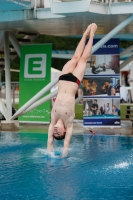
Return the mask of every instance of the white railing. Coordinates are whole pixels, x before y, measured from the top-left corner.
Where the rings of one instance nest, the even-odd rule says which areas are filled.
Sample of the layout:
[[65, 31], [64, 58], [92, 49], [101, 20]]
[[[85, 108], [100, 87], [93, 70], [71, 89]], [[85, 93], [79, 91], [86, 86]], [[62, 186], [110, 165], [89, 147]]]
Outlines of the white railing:
[[[133, 0], [91, 0], [92, 2], [103, 3], [116, 3], [129, 2], [133, 1]], [[80, 1], [88, 1], [86, 0], [54, 0], [52, 1], [56, 3], [61, 2], [67, 2]]]
[[107, 3], [105, 4], [112, 3], [124, 3], [125, 2], [126, 3], [133, 2], [133, 0], [91, 0], [92, 2], [103, 3]]
[[[31, 7], [34, 8], [35, 11], [37, 8], [50, 8], [50, 2], [51, 0], [26, 0], [24, 1], [31, 2]], [[91, 2], [102, 3], [108, 4], [117, 3], [124, 3], [124, 2], [126, 3], [133, 2], [133, 0], [91, 0]], [[86, 0], [52, 0], [52, 2], [55, 3], [62, 3], [67, 2], [82, 1], [88, 1]], [[15, 0], [20, 2], [23, 0]]]
[[88, 1], [86, 0], [53, 0], [54, 3], [64, 2], [68, 2], [81, 1]]
[[31, 7], [31, 0], [9, 0], [9, 1], [22, 6]]

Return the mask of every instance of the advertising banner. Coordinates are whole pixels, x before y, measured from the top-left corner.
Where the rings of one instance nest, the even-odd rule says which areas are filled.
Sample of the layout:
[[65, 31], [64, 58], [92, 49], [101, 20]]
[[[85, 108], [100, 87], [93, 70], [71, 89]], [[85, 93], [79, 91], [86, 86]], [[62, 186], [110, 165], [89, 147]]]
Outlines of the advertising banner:
[[[120, 126], [120, 77], [119, 54], [119, 39], [111, 39], [95, 52], [90, 58], [87, 64], [86, 70], [82, 81], [83, 89], [83, 109], [84, 117], [83, 115], [84, 126]], [[95, 39], [93, 44], [95, 44], [101, 39]]]
[[83, 102], [84, 112], [84, 126], [120, 126], [120, 100], [118, 99], [111, 99], [113, 98], [105, 99], [90, 99], [85, 98]]
[[120, 98], [120, 90], [117, 90], [116, 87], [119, 81], [120, 77], [118, 75], [116, 76], [110, 76], [106, 75], [106, 76], [101, 75], [97, 76], [91, 75], [93, 76], [89, 76], [85, 75], [83, 79], [83, 85], [86, 81], [89, 89], [87, 91], [84, 87], [83, 90], [83, 97], [86, 98]]
[[[50, 82], [51, 72], [51, 61], [52, 45], [50, 44], [34, 44], [32, 45], [25, 45], [21, 46], [21, 52], [20, 73], [20, 83], [19, 104], [19, 108], [23, 105], [35, 95]], [[39, 106], [33, 110], [19, 117], [19, 121], [27, 122], [49, 122], [50, 120], [50, 100], [45, 103]], [[49, 91], [48, 91], [45, 95], [49, 94]]]

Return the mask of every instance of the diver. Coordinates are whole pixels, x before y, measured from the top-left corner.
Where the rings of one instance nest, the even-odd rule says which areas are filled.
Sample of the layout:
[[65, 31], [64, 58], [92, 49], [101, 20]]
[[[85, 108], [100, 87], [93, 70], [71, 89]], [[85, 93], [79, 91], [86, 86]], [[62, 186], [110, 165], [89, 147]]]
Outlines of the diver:
[[[73, 122], [75, 115], [74, 111], [75, 103], [75, 94], [78, 88], [80, 83], [83, 78], [86, 67], [87, 59], [91, 56], [91, 52], [92, 48], [94, 35], [97, 29], [97, 24], [93, 23], [88, 26], [81, 39], [78, 45], [74, 55], [71, 60], [67, 62], [64, 66], [62, 70], [61, 76], [59, 77], [58, 88], [58, 94], [55, 102], [51, 112], [51, 121], [48, 132], [47, 151], [47, 152], [50, 157], [53, 153], [53, 145], [54, 139], [60, 140], [64, 139], [64, 146], [61, 157], [65, 157], [67, 156], [71, 138], [73, 130]], [[86, 41], [89, 37], [89, 41], [86, 45]]]

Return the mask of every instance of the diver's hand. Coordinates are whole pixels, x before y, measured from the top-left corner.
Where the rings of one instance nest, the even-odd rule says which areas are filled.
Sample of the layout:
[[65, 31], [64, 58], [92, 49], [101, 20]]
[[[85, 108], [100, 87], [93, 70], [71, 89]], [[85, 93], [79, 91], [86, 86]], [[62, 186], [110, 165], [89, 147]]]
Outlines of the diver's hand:
[[84, 37], [89, 38], [91, 29], [91, 23], [87, 28], [83, 35]]
[[62, 157], [63, 158], [67, 157], [68, 153], [68, 149], [70, 148], [63, 148]]
[[94, 23], [92, 23], [91, 26], [90, 36], [94, 37], [94, 35], [97, 29], [97, 25]]

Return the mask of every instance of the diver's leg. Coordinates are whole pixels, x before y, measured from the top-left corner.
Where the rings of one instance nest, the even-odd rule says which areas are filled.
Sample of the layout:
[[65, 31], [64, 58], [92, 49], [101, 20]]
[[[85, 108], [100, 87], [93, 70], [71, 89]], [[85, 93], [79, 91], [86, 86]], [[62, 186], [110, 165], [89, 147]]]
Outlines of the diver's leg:
[[78, 63], [78, 62], [80, 59], [84, 50], [85, 46], [86, 40], [89, 36], [90, 35], [91, 25], [89, 25], [83, 35], [79, 43], [73, 56], [72, 59], [67, 62], [64, 66], [62, 70], [62, 73], [60, 74], [65, 74], [70, 72], [72, 73], [76, 67]]
[[94, 35], [96, 31], [97, 27], [97, 25], [93, 23], [92, 25], [91, 23], [91, 28], [89, 41], [88, 42], [83, 52], [82, 56], [81, 56], [77, 65], [73, 72], [74, 75], [81, 81], [84, 75], [85, 70], [86, 68], [86, 64], [88, 59], [91, 55], [92, 48]]

